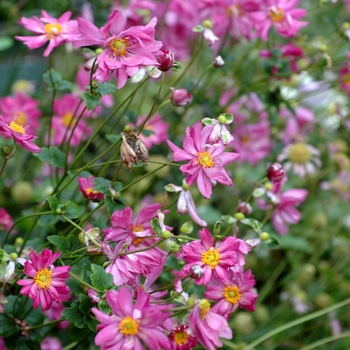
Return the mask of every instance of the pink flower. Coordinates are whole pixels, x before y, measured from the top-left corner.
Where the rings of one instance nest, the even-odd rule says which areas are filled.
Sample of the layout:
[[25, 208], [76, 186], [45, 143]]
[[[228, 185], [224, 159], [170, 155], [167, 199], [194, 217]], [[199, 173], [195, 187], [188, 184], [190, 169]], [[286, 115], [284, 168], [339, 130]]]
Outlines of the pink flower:
[[104, 230], [105, 238], [106, 241], [110, 240], [114, 242], [125, 241], [130, 244], [133, 240], [149, 236], [155, 234], [151, 226], [151, 219], [158, 216], [158, 211], [161, 207], [161, 204], [158, 203], [149, 205], [142, 209], [133, 221], [133, 210], [129, 207], [114, 212], [111, 217], [111, 221], [112, 227]]
[[[143, 129], [143, 130], [139, 136], [141, 140], [145, 143], [146, 147], [149, 149], [154, 145], [160, 145], [168, 139], [168, 134], [169, 124], [163, 121], [161, 116], [157, 114], [151, 117], [147, 122]], [[138, 127], [142, 125], [147, 116], [145, 115], [138, 117], [135, 127]], [[134, 128], [134, 124], [128, 124], [133, 128]]]
[[104, 200], [105, 196], [105, 195], [95, 190], [93, 190], [94, 186], [94, 177], [90, 175], [88, 179], [82, 177], [78, 178], [79, 187], [79, 191], [83, 194], [84, 197], [91, 200], [95, 202], [98, 202]]
[[62, 345], [60, 341], [56, 338], [52, 337], [47, 336], [49, 337], [45, 337], [41, 344], [41, 350], [60, 350], [62, 349]]
[[71, 16], [71, 12], [66, 12], [58, 19], [51, 17], [46, 11], [42, 10], [42, 16], [44, 17], [39, 18], [34, 15], [32, 19], [23, 17], [20, 19], [19, 24], [23, 26], [28, 30], [38, 35], [39, 36], [15, 36], [16, 39], [21, 41], [31, 49], [35, 49], [41, 47], [49, 40], [49, 44], [44, 52], [43, 56], [48, 57], [54, 48], [60, 45], [71, 41], [79, 36], [77, 21], [73, 20], [69, 20]]
[[188, 324], [179, 324], [173, 329], [169, 335], [169, 337], [171, 344], [171, 349], [174, 350], [188, 350], [192, 349], [196, 347], [198, 342], [196, 337], [190, 334], [191, 331]]
[[281, 191], [284, 185], [287, 180], [286, 176], [281, 182], [273, 184], [271, 192], [268, 192], [267, 195], [270, 199], [271, 203], [266, 203], [263, 199], [259, 199], [257, 203], [260, 209], [267, 210], [274, 209], [271, 218], [273, 226], [277, 232], [281, 235], [286, 235], [289, 231], [288, 224], [297, 224], [301, 219], [301, 213], [294, 208], [301, 204], [306, 198], [308, 191], [304, 189], [290, 189], [282, 193]]
[[[65, 295], [61, 295], [60, 297], [61, 301], [60, 303], [53, 301], [51, 308], [48, 310], [43, 310], [43, 313], [51, 320], [58, 320], [62, 318], [62, 312], [67, 308], [61, 303], [63, 302], [67, 302], [71, 297], [70, 293]], [[66, 320], [59, 322], [58, 327], [60, 329], [65, 329], [69, 328], [70, 322]]]
[[94, 79], [104, 82], [108, 79], [111, 73], [115, 71], [118, 79], [118, 89], [124, 86], [128, 78], [136, 74], [141, 66], [154, 65], [159, 65], [155, 55], [162, 46], [162, 42], [154, 40], [155, 26], [157, 21], [154, 17], [150, 23], [145, 26], [136, 26], [124, 30], [124, 18], [120, 11], [113, 11], [109, 17], [106, 25], [98, 29], [94, 24], [83, 18], [78, 18], [78, 23], [81, 36], [73, 42], [73, 46], [77, 47], [97, 45], [103, 47], [103, 52], [98, 56], [97, 60], [98, 68], [94, 75]]
[[205, 227], [197, 233], [199, 234], [200, 240], [190, 242], [183, 246], [182, 251], [182, 257], [187, 263], [184, 267], [181, 273], [181, 277], [190, 273], [192, 266], [197, 265], [202, 268], [204, 272], [203, 276], [195, 281], [198, 285], [202, 284], [206, 285], [211, 281], [212, 277], [217, 278], [224, 281], [227, 277], [227, 269], [237, 264], [238, 260], [238, 252], [240, 244], [239, 240], [232, 236], [228, 237], [221, 241], [214, 242], [209, 232]]
[[239, 161], [240, 163], [247, 162], [253, 165], [255, 165], [261, 160], [265, 158], [269, 155], [273, 145], [271, 140], [270, 131], [270, 126], [269, 122], [264, 120], [256, 124], [244, 124], [236, 128], [234, 132], [235, 138], [231, 144], [234, 150], [238, 152], [241, 156]]
[[131, 350], [135, 349], [140, 350], [144, 350], [143, 343], [150, 349], [159, 349], [170, 350], [170, 344], [168, 339], [161, 327], [169, 316], [169, 313], [163, 311], [167, 307], [159, 305], [149, 305], [150, 295], [138, 288], [136, 303], [133, 304], [132, 294], [126, 287], [122, 286], [118, 291], [111, 290], [106, 293], [106, 300], [112, 310], [111, 314], [107, 315], [95, 308], [92, 311], [100, 323], [97, 327], [98, 333], [95, 338], [95, 342], [97, 346], [101, 347], [101, 350], [118, 349]]
[[23, 127], [28, 126], [27, 130], [31, 133], [35, 133], [40, 125], [37, 119], [41, 116], [41, 112], [38, 108], [38, 100], [32, 98], [18, 91], [14, 96], [7, 96], [0, 99], [0, 111], [5, 121], [9, 123], [17, 116], [16, 123]]
[[[0, 231], [4, 231], [6, 232], [12, 227], [13, 223], [12, 217], [9, 215], [5, 209], [6, 208], [1, 207], [0, 210]], [[12, 234], [17, 233], [14, 231], [12, 231]]]
[[20, 145], [23, 148], [31, 152], [36, 153], [40, 153], [41, 149], [31, 141], [37, 139], [37, 137], [32, 135], [26, 135], [26, 130], [20, 125], [16, 123], [16, 119], [7, 124], [4, 120], [2, 116], [0, 116], [0, 134], [6, 137], [12, 137], [16, 143]]
[[202, 299], [195, 305], [193, 310], [189, 316], [189, 324], [192, 329], [195, 333], [198, 338], [199, 342], [203, 345], [206, 350], [213, 350], [224, 345], [219, 341], [219, 337], [228, 339], [232, 339], [232, 331], [224, 317], [210, 310], [210, 303], [206, 299]]
[[27, 294], [34, 302], [33, 306], [36, 308], [40, 305], [46, 310], [50, 309], [53, 301], [60, 303], [62, 299], [62, 295], [67, 295], [70, 291], [65, 281], [69, 276], [70, 266], [65, 266], [55, 267], [53, 264], [60, 255], [60, 252], [52, 253], [52, 251], [46, 248], [39, 254], [37, 256], [33, 250], [30, 254], [31, 261], [27, 261], [24, 268], [24, 273], [32, 279], [22, 279], [17, 282], [22, 287], [20, 294], [25, 295]]
[[186, 136], [183, 143], [184, 151], [178, 147], [169, 140], [166, 141], [173, 152], [174, 161], [181, 161], [186, 160], [190, 162], [181, 166], [180, 169], [183, 174], [187, 173], [186, 182], [191, 187], [196, 180], [198, 188], [204, 197], [210, 198], [212, 193], [212, 179], [227, 186], [232, 186], [232, 182], [224, 168], [224, 166], [238, 159], [240, 155], [236, 153], [224, 152], [225, 147], [222, 142], [211, 145], [209, 143], [209, 137], [212, 131], [213, 126], [207, 126], [202, 129], [201, 124], [201, 120], [192, 127], [187, 127], [186, 132]]
[[208, 285], [205, 293], [204, 294], [206, 298], [217, 301], [217, 304], [211, 309], [214, 311], [228, 319], [229, 315], [236, 310], [239, 306], [250, 311], [255, 311], [255, 304], [258, 294], [251, 291], [252, 288], [256, 283], [252, 274], [251, 270], [249, 270], [245, 273], [243, 273], [243, 268], [242, 271], [236, 272], [229, 271], [228, 278], [224, 281], [218, 281], [218, 283]]
[[296, 35], [300, 28], [304, 27], [309, 23], [298, 20], [306, 15], [306, 9], [295, 8], [298, 4], [300, 0], [261, 0], [261, 10], [252, 13], [251, 16], [252, 20], [255, 21], [255, 27], [258, 33], [264, 41], [268, 41], [268, 33], [271, 27], [274, 26], [277, 32], [283, 37], [292, 37]]

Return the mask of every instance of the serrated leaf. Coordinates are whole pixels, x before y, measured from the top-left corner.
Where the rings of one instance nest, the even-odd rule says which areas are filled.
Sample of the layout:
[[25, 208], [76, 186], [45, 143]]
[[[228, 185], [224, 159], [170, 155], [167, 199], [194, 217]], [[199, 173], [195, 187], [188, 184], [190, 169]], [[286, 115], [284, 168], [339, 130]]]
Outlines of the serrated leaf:
[[83, 313], [85, 314], [89, 314], [93, 305], [93, 304], [88, 296], [83, 294], [80, 294], [79, 297], [80, 304], [79, 306], [79, 310]]
[[278, 248], [279, 247], [279, 243], [275, 238], [271, 237], [266, 241], [266, 244], [272, 249]]
[[70, 219], [74, 219], [79, 217], [80, 215], [81, 210], [80, 209], [77, 205], [70, 201], [69, 201], [65, 203], [64, 208], [64, 212], [66, 217]]
[[94, 320], [90, 315], [85, 315], [84, 318], [84, 322], [88, 327], [89, 329], [95, 333], [97, 332], [97, 329], [98, 321]]
[[56, 147], [49, 147], [51, 148], [42, 147], [40, 153], [32, 153], [43, 162], [48, 162], [52, 165], [56, 167], [63, 168], [65, 167], [65, 163], [66, 157], [64, 153]]
[[0, 336], [7, 337], [9, 337], [18, 333], [19, 329], [18, 325], [16, 325], [12, 317], [11, 317], [6, 314], [1, 314], [0, 312], [0, 326], [1, 324], [0, 331]]
[[194, 32], [200, 32], [204, 31], [204, 27], [202, 25], [198, 25], [196, 26], [191, 30]]
[[57, 87], [57, 90], [63, 91], [65, 90], [72, 91], [74, 87], [74, 85], [69, 81], [64, 80], [58, 83], [56, 89]]
[[[122, 187], [122, 183], [118, 182], [114, 182], [114, 185], [113, 183], [112, 187], [116, 192], [120, 191]], [[122, 201], [122, 197], [120, 197], [119, 200]]]
[[110, 189], [111, 182], [110, 180], [99, 177], [98, 178], [94, 178], [93, 187], [93, 189], [103, 194], [109, 195], [111, 194]]
[[100, 266], [92, 263], [91, 268], [92, 272], [93, 272], [90, 276], [90, 277], [92, 283], [95, 288], [101, 291], [105, 291], [113, 285], [113, 276], [109, 273], [105, 272], [105, 270]]
[[38, 222], [38, 226], [43, 227], [45, 227], [50, 226], [55, 224], [59, 221], [59, 217], [57, 215], [53, 215], [49, 214], [51, 215], [44, 215], [40, 216], [40, 218]]
[[162, 234], [162, 231], [160, 226], [159, 221], [157, 218], [152, 218], [151, 223], [152, 228], [155, 233], [159, 236], [163, 235]]
[[68, 241], [66, 237], [61, 237], [56, 235], [52, 235], [47, 237], [47, 240], [57, 247], [57, 250], [63, 253], [69, 251], [70, 247], [69, 241]]
[[248, 218], [246, 218], [240, 221], [240, 222], [248, 226], [252, 227], [255, 232], [260, 232], [263, 225], [258, 221], [254, 219]]
[[107, 95], [116, 92], [117, 90], [115, 85], [110, 83], [98, 83], [98, 87], [97, 87], [96, 91], [102, 95]]
[[224, 215], [221, 217], [223, 221], [229, 224], [233, 224], [233, 223], [237, 222], [237, 219], [231, 216], [227, 215]]
[[56, 212], [56, 211], [58, 207], [58, 200], [56, 196], [49, 196], [47, 199], [47, 200], [49, 204], [50, 209], [55, 212]]
[[109, 196], [105, 197], [105, 203], [107, 207], [108, 212], [110, 216], [115, 212], [113, 211], [124, 209], [126, 205], [118, 200], [114, 201], [109, 197], [107, 197]]
[[121, 138], [121, 136], [119, 135], [109, 134], [105, 136], [107, 140], [112, 141], [110, 142], [114, 143], [120, 140]]
[[106, 301], [102, 299], [98, 302], [98, 307], [100, 311], [108, 315], [112, 311], [110, 307]]
[[84, 321], [84, 314], [80, 311], [79, 306], [80, 302], [78, 301], [73, 302], [72, 307], [68, 307], [62, 312], [62, 316], [68, 321], [72, 323], [78, 328], [82, 329], [85, 326]]
[[96, 107], [100, 105], [100, 95], [96, 94], [98, 93], [92, 94], [89, 92], [84, 92], [82, 95], [82, 99], [85, 100], [86, 104], [88, 110], [91, 110]]

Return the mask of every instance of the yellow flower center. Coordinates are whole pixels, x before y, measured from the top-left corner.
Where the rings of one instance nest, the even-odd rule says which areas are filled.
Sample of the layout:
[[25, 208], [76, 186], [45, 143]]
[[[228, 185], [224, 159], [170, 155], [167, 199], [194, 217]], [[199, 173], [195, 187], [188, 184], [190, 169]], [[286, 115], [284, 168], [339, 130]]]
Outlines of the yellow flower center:
[[217, 266], [220, 260], [220, 255], [218, 251], [214, 248], [212, 246], [207, 252], [203, 253], [202, 254], [202, 262], [207, 265], [209, 265], [210, 268], [213, 269]]
[[71, 126], [74, 126], [75, 125], [75, 121], [71, 121], [73, 117], [73, 113], [69, 112], [67, 112], [67, 114], [66, 112], [62, 118], [62, 121], [64, 125], [68, 128], [71, 122]]
[[132, 242], [133, 245], [136, 246], [143, 242], [143, 239], [139, 237], [135, 238]]
[[127, 50], [130, 45], [129, 41], [127, 39], [123, 39], [117, 38], [116, 39], [112, 39], [108, 44], [113, 53], [114, 56], [120, 56], [125, 57], [127, 54]]
[[182, 345], [187, 343], [189, 336], [185, 331], [182, 331], [180, 330], [175, 333], [174, 338], [175, 343], [181, 346]]
[[344, 75], [343, 80], [346, 85], [350, 85], [350, 73], [348, 73]]
[[129, 226], [130, 230], [134, 232], [140, 232], [144, 230], [142, 226], [142, 224], [137, 225], [136, 227], [133, 225]]
[[204, 299], [202, 299], [199, 304], [200, 310], [200, 315], [201, 319], [205, 319], [204, 318], [206, 315], [210, 310], [210, 304], [208, 300]]
[[50, 40], [54, 39], [62, 30], [62, 26], [58, 23], [49, 23], [45, 25], [45, 29], [47, 33], [46, 37]]
[[94, 190], [90, 187], [85, 190], [85, 191], [88, 196], [91, 194], [98, 194], [99, 192], [95, 190]]
[[279, 7], [274, 7], [269, 10], [270, 19], [271, 18], [273, 22], [277, 23], [281, 22], [284, 18], [285, 16], [285, 12]]
[[240, 299], [242, 295], [238, 287], [236, 286], [226, 286], [224, 290], [223, 289], [223, 294], [227, 302], [233, 304], [237, 303]]
[[201, 152], [197, 153], [197, 162], [203, 166], [205, 168], [210, 168], [214, 167], [215, 164], [210, 153], [211, 152], [205, 151], [207, 152]]
[[289, 150], [288, 157], [291, 162], [295, 163], [304, 164], [308, 162], [311, 158], [312, 156], [310, 151], [305, 143], [299, 142], [292, 145]]
[[236, 4], [226, 8], [226, 12], [228, 17], [237, 16], [235, 17], [243, 15], [243, 11], [240, 4]]
[[22, 134], [25, 134], [25, 129], [20, 125], [13, 121], [12, 120], [8, 126], [8, 127], [14, 131], [18, 132]]
[[50, 288], [52, 279], [51, 277], [52, 273], [52, 271], [47, 269], [42, 269], [40, 270], [39, 270], [34, 278], [34, 281], [37, 286], [41, 289], [46, 289]]
[[22, 125], [22, 126], [27, 124], [27, 117], [26, 113], [22, 112], [17, 112], [16, 115], [17, 116], [16, 121], [17, 124]]
[[125, 336], [134, 335], [138, 334], [138, 322], [136, 321], [132, 318], [128, 316], [122, 320], [119, 325], [120, 332]]

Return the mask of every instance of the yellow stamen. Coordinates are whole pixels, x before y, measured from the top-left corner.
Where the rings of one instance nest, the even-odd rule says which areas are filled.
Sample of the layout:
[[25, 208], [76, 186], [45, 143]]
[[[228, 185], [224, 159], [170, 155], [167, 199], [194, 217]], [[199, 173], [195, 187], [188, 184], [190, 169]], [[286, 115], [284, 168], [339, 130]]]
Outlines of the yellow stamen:
[[99, 192], [95, 190], [94, 190], [90, 187], [85, 190], [85, 191], [88, 196], [91, 194], [98, 194]]
[[127, 56], [127, 50], [130, 45], [129, 41], [127, 39], [123, 39], [117, 38], [116, 39], [112, 39], [108, 44], [113, 53], [114, 56], [120, 56], [124, 57]]
[[185, 331], [182, 331], [180, 330], [175, 333], [174, 338], [175, 343], [181, 346], [182, 345], [187, 343], [189, 336]]
[[227, 302], [233, 304], [237, 303], [240, 299], [242, 295], [238, 287], [234, 285], [235, 286], [226, 286], [224, 290], [223, 289], [223, 294]]
[[139, 237], [135, 238], [132, 242], [133, 245], [136, 246], [143, 242], [143, 239]]
[[218, 251], [214, 248], [212, 246], [207, 252], [203, 253], [202, 254], [202, 262], [207, 265], [209, 265], [210, 268], [213, 269], [217, 266], [220, 261], [220, 255]]
[[311, 160], [312, 155], [306, 144], [301, 142], [299, 142], [292, 145], [289, 150], [288, 157], [289, 160], [294, 163], [304, 164]]
[[277, 23], [281, 22], [284, 18], [285, 16], [285, 12], [279, 7], [274, 7], [269, 10], [269, 14], [273, 22]]
[[350, 85], [350, 73], [348, 73], [344, 75], [343, 80], [346, 85]]
[[205, 168], [210, 168], [214, 167], [215, 164], [210, 153], [211, 152], [205, 151], [207, 152], [201, 152], [197, 153], [197, 162], [203, 166]]
[[126, 336], [130, 335], [134, 335], [138, 334], [138, 322], [136, 321], [132, 318], [128, 316], [122, 320], [119, 325], [120, 332]]
[[16, 123], [23, 126], [26, 125], [27, 125], [27, 117], [26, 113], [22, 112], [17, 112], [19, 113], [16, 113], [17, 118], [16, 119]]
[[236, 4], [226, 8], [226, 12], [228, 17], [230, 17], [235, 16], [235, 17], [243, 15], [244, 12], [243, 11], [240, 4]]
[[14, 131], [18, 132], [22, 134], [25, 134], [25, 129], [20, 125], [13, 121], [10, 122], [10, 125], [7, 126]]
[[41, 289], [46, 289], [50, 288], [52, 279], [51, 277], [52, 273], [52, 271], [47, 269], [42, 269], [40, 270], [39, 270], [34, 278], [34, 281], [37, 286]]
[[136, 227], [133, 225], [129, 226], [130, 230], [134, 232], [140, 232], [144, 230], [142, 226], [142, 224], [137, 225]]
[[73, 117], [73, 113], [69, 112], [68, 112], [63, 115], [62, 120], [63, 124], [68, 128], [70, 124], [71, 123], [71, 126], [74, 126], [76, 122], [75, 120], [71, 121]]
[[54, 39], [62, 30], [62, 26], [58, 23], [49, 23], [45, 25], [45, 29], [47, 33], [46, 37], [50, 40]]
[[202, 299], [199, 304], [200, 310], [200, 315], [201, 319], [205, 319], [204, 318], [208, 312], [209, 312], [211, 307], [210, 308], [210, 304], [208, 300], [204, 299]]

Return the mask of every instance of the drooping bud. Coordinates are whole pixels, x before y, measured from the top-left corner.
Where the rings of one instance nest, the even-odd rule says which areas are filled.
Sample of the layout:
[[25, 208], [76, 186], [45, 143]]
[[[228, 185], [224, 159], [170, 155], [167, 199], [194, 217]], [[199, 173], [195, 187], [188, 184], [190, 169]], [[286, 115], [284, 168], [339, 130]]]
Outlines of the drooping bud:
[[176, 90], [173, 88], [171, 88], [172, 92], [171, 99], [170, 97], [171, 103], [175, 106], [185, 106], [191, 103], [192, 99], [192, 97], [188, 91], [184, 89], [180, 89]]
[[11, 148], [7, 145], [5, 145], [2, 149], [2, 153], [6, 158], [9, 154], [10, 156], [11, 150]]
[[162, 49], [157, 53], [156, 58], [159, 63], [159, 66], [157, 66], [158, 69], [163, 72], [167, 71], [173, 66], [174, 62], [174, 54], [173, 52], [166, 49]]
[[281, 164], [277, 163], [272, 163], [267, 169], [267, 176], [269, 180], [273, 183], [278, 183], [282, 181], [286, 174]]
[[216, 56], [213, 61], [213, 63], [214, 67], [219, 68], [220, 68], [225, 65], [225, 62], [221, 56]]
[[247, 215], [251, 214], [253, 210], [250, 204], [245, 202], [240, 202], [237, 208], [237, 213], [243, 213], [241, 214]]
[[191, 277], [193, 279], [197, 280], [201, 278], [203, 276], [204, 272], [203, 268], [198, 265], [193, 265], [190, 270], [189, 277]]

